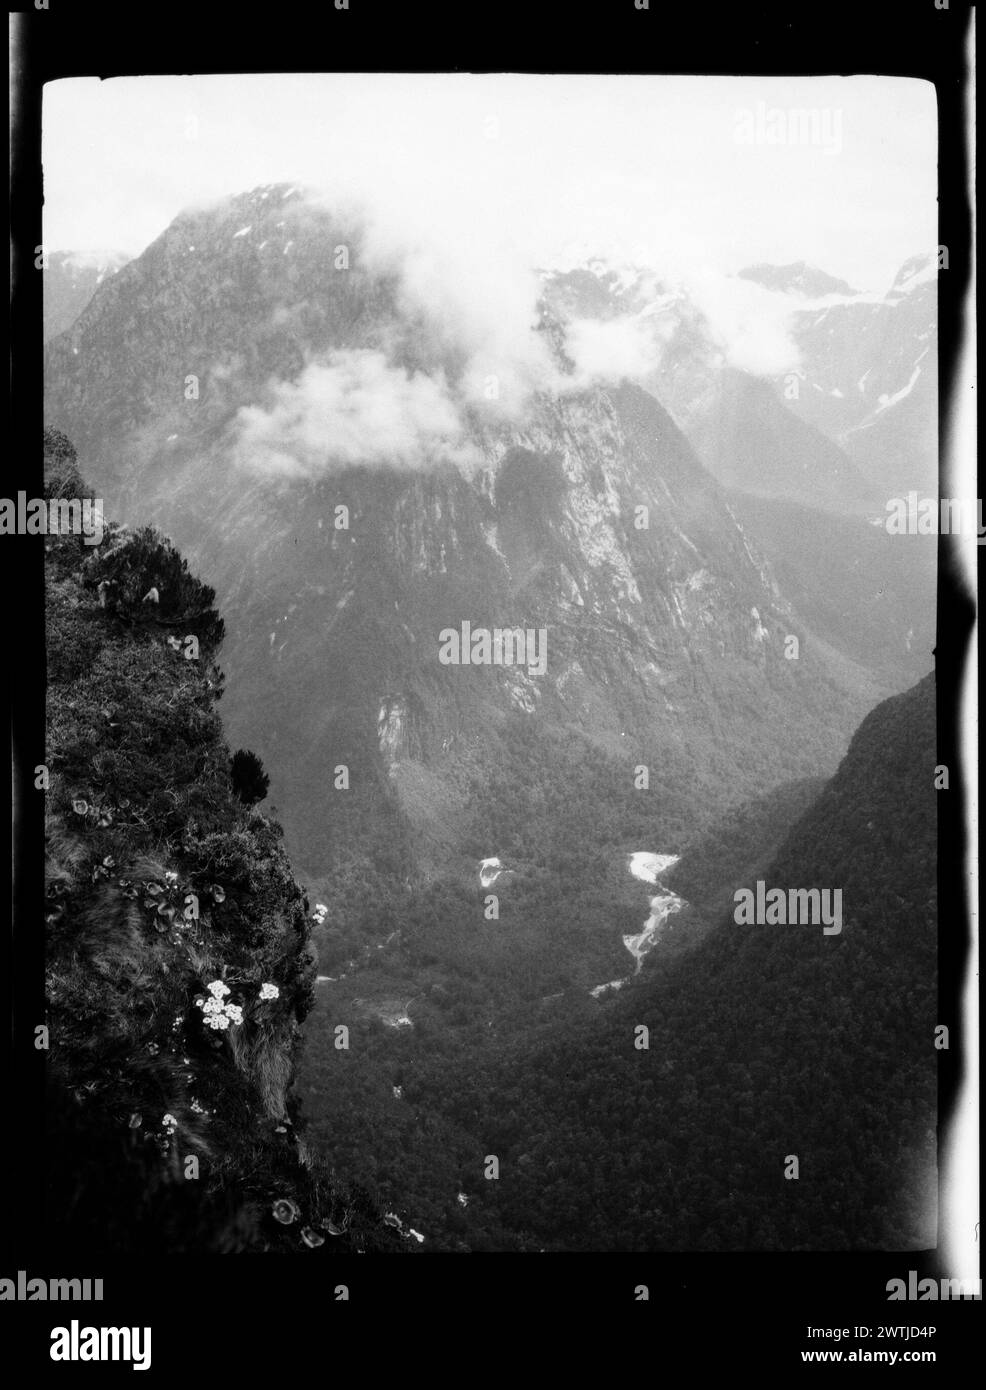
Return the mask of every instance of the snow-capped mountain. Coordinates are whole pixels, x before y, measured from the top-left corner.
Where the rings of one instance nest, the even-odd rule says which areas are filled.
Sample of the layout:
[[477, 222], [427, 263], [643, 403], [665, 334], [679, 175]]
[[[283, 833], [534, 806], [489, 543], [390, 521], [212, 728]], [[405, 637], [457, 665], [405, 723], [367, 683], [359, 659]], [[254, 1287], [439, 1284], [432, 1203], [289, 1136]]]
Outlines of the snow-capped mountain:
[[[679, 283], [655, 280], [654, 275], [639, 271], [632, 277], [596, 262], [548, 281], [545, 292], [566, 316], [632, 325], [651, 348], [649, 369], [642, 362], [637, 380], [659, 399], [688, 438], [703, 463], [722, 484], [759, 497], [783, 499], [849, 516], [871, 511], [876, 501], [864, 477], [837, 443], [796, 412], [789, 410], [765, 373], [751, 369], [762, 350], [758, 320], [769, 308], [772, 314], [770, 354], [775, 357], [793, 311], [781, 295], [736, 277], [720, 277], [708, 282]], [[791, 365], [783, 379], [794, 379], [795, 346], [792, 339], [786, 343]]]
[[[914, 489], [933, 496], [937, 473], [937, 257], [916, 255], [903, 265], [886, 293], [862, 292], [804, 261], [782, 266], [758, 264], [703, 285], [701, 280], [657, 281], [653, 274], [596, 260], [548, 280], [547, 290], [565, 302], [569, 312], [603, 320], [621, 319], [653, 334], [654, 369], [639, 379], [663, 402], [709, 469], [725, 485], [753, 495], [787, 501], [846, 515], [882, 515], [887, 499]], [[770, 355], [786, 342], [788, 359], [771, 367]]]
[[885, 295], [857, 294], [794, 311], [792, 331], [801, 359], [799, 389], [794, 397], [781, 378], [775, 379], [775, 389], [792, 411], [840, 446], [879, 495], [881, 506], [890, 497], [903, 497], [912, 487], [924, 495], [937, 496], [937, 261], [927, 255], [914, 257], [903, 266]]
[[846, 282], [802, 261], [780, 266], [760, 262], [738, 271], [740, 278], [752, 281], [769, 290], [813, 299], [833, 295], [851, 296], [858, 293]]

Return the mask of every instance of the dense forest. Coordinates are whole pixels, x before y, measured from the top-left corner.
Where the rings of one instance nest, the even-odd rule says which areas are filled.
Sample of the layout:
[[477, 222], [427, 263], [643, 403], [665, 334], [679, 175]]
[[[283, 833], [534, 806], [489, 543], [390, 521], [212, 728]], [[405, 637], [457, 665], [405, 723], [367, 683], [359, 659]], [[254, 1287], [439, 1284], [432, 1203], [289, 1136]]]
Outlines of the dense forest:
[[[519, 926], [483, 936], [466, 888], [393, 904], [384, 925], [400, 937], [356, 978], [323, 986], [310, 1023], [302, 1080], [313, 1127], [341, 1174], [358, 1172], [441, 1250], [652, 1249], [682, 1250], [923, 1248], [934, 1244], [936, 1228], [936, 857], [934, 682], [932, 678], [881, 705], [865, 720], [832, 782], [798, 782], [726, 815], [695, 837], [666, 881], [689, 901], [668, 937], [620, 993], [600, 1004], [556, 965], [554, 991], [519, 1007], [497, 981], [514, 970], [526, 980], [532, 953]], [[759, 878], [777, 886], [842, 888], [846, 914], [841, 935], [825, 936], [818, 926], [738, 926], [731, 915], [733, 893]], [[556, 874], [547, 855], [543, 904], [574, 913], [585, 931], [594, 913], [614, 931], [619, 910], [582, 894], [586, 883], [606, 887], [606, 865], [588, 855], [585, 878], [575, 862]], [[397, 999], [408, 952], [420, 962], [424, 939], [429, 953], [403, 1028], [355, 995], [389, 975]], [[335, 1049], [331, 1037], [341, 1022], [350, 1026], [349, 1048]], [[487, 1177], [488, 1157], [499, 1159], [499, 1177]]]
[[[257, 809], [267, 784], [258, 760], [246, 749], [231, 758], [216, 707], [224, 686], [217, 660], [224, 629], [211, 590], [196, 579], [168, 541], [150, 529], [131, 531], [109, 523], [98, 546], [74, 534], [49, 535], [45, 543], [48, 670], [46, 832], [48, 1095], [48, 1236], [59, 1251], [261, 1251], [330, 1253], [403, 1247], [357, 1182], [335, 1186], [305, 1140], [291, 1086], [302, 1022], [312, 1003], [315, 966], [308, 904], [282, 848], [280, 826]], [[45, 497], [89, 497], [67, 438], [45, 432]]]

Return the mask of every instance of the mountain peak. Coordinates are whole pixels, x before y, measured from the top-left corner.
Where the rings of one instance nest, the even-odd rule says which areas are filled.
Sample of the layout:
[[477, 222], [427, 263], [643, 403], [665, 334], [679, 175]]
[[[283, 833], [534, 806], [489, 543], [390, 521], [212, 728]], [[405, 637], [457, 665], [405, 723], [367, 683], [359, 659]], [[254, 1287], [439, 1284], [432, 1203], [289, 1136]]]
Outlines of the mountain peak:
[[766, 289], [799, 295], [806, 298], [816, 298], [834, 294], [851, 295], [859, 293], [846, 282], [802, 261], [780, 266], [760, 262], [738, 271], [739, 277], [759, 284]]
[[937, 277], [937, 257], [928, 252], [916, 254], [908, 259], [901, 267], [891, 286], [890, 295], [895, 296], [909, 293], [919, 285]]

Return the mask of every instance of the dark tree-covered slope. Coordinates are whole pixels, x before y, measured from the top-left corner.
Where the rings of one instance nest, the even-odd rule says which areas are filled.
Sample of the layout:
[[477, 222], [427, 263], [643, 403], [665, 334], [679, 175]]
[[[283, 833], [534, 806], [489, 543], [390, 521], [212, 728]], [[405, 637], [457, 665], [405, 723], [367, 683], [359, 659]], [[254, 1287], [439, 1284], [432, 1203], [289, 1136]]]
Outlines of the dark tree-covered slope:
[[[59, 1251], [330, 1251], [399, 1244], [357, 1188], [335, 1188], [307, 1152], [290, 1090], [301, 1023], [311, 1005], [314, 970], [305, 900], [281, 845], [281, 828], [238, 796], [216, 706], [223, 684], [215, 659], [224, 630], [209, 589], [197, 581], [167, 540], [151, 530], [128, 531], [110, 524], [100, 545], [86, 545], [78, 534], [46, 538], [48, 687], [46, 924], [49, 1050], [47, 1231]], [[87, 496], [65, 436], [46, 434], [46, 495]]]
[[[450, 1118], [501, 1159], [494, 1200], [497, 1225], [536, 1247], [599, 1249], [915, 1249], [934, 1244], [936, 1228], [936, 846], [934, 686], [931, 676], [907, 693], [884, 702], [864, 720], [837, 774], [785, 838], [764, 877], [768, 886], [843, 889], [844, 930], [828, 937], [819, 926], [738, 926], [729, 913], [695, 950], [670, 961], [649, 986], [613, 1003], [600, 1028], [578, 1023], [558, 1030], [522, 1067], [502, 1052], [470, 1070], [448, 1102]], [[635, 1049], [636, 1027], [649, 1029], [648, 1049]], [[798, 1158], [798, 1179], [783, 1176], [791, 1155]]]

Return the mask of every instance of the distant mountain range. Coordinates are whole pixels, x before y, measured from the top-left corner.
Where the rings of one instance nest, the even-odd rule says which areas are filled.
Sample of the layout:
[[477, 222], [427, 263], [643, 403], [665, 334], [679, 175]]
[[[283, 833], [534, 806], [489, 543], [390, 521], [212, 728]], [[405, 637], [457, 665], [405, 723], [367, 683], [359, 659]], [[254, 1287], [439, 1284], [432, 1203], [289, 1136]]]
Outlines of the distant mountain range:
[[798, 397], [788, 403], [792, 411], [840, 444], [877, 493], [881, 504], [914, 488], [923, 496], [937, 496], [938, 473], [937, 358], [937, 264], [931, 256], [917, 256], [906, 262], [884, 296], [863, 295], [801, 311], [794, 318], [794, 337], [801, 354], [804, 374]]
[[782, 266], [761, 263], [744, 268], [738, 272], [739, 276], [759, 284], [767, 289], [789, 294], [797, 294], [807, 298], [815, 298], [832, 295], [852, 296], [858, 293], [845, 282], [801, 261]]
[[44, 318], [43, 326], [44, 342], [48, 341], [69, 329], [90, 301], [97, 288], [107, 277], [116, 273], [130, 258], [125, 253], [113, 251], [97, 252], [67, 252], [57, 251], [49, 254], [46, 268], [43, 273]]

